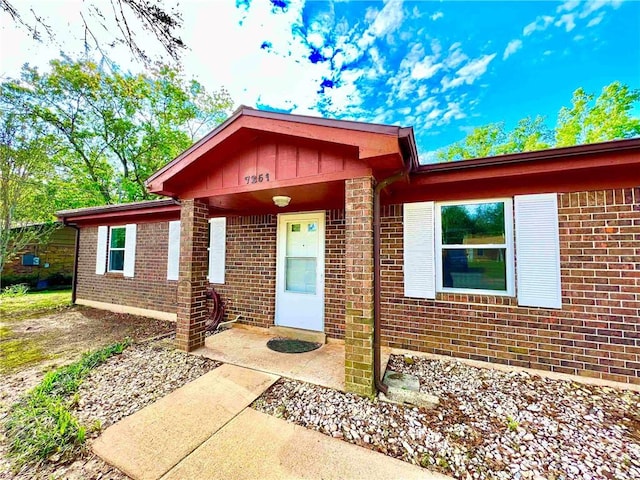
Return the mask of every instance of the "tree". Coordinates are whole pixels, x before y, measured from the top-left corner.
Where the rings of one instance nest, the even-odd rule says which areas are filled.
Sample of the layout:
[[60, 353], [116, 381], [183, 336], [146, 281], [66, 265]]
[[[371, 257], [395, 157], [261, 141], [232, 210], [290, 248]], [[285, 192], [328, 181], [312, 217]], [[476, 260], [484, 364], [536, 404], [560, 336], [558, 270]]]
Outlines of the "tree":
[[187, 81], [174, 70], [165, 66], [155, 70], [151, 75], [131, 75], [117, 71], [108, 72], [90, 60], [76, 61], [64, 58], [51, 62], [51, 72], [41, 74], [36, 68], [24, 67], [21, 80], [6, 81], [1, 87], [2, 101], [6, 109], [27, 117], [55, 142], [53, 162], [56, 166], [56, 175], [48, 187], [53, 188], [62, 182], [71, 185], [65, 200], [56, 202], [59, 209], [141, 200], [151, 198], [143, 185], [148, 176], [184, 150], [198, 137], [226, 118], [233, 105], [227, 92], [223, 90], [209, 95], [197, 81]]
[[476, 128], [464, 139], [440, 150], [436, 156], [439, 161], [450, 161], [537, 150], [617, 139], [640, 136], [640, 120], [631, 116], [632, 109], [640, 100], [640, 91], [633, 90], [617, 81], [605, 87], [597, 99], [582, 88], [578, 88], [573, 95], [571, 108], [564, 107], [560, 110], [555, 131], [546, 126], [544, 117], [538, 116], [534, 118], [528, 117], [519, 121], [513, 130], [506, 132], [504, 123], [496, 123]]
[[437, 156], [438, 160], [444, 161], [459, 160], [469, 158], [478, 158], [485, 157], [497, 154], [496, 148], [504, 142], [505, 134], [505, 128], [503, 123], [494, 123], [487, 125], [475, 128], [466, 138], [438, 152]]
[[[176, 30], [182, 27], [182, 17], [178, 11], [165, 9], [150, 0], [119, 0], [99, 1], [83, 0], [80, 14], [83, 24], [85, 49], [90, 50], [99, 50], [106, 58], [105, 46], [125, 45], [136, 58], [149, 65], [151, 59], [143, 49], [138, 35], [140, 31], [150, 32], [173, 61], [178, 61], [181, 53], [186, 47], [182, 41], [176, 34]], [[16, 26], [23, 28], [37, 41], [54, 41], [56, 34], [47, 23], [47, 20], [32, 9], [27, 13], [23, 4], [6, 0], [0, 0], [0, 9], [8, 15]], [[115, 36], [110, 35], [109, 25], [114, 26], [117, 31]], [[107, 40], [102, 42], [98, 40], [102, 33], [107, 33]]]
[[613, 139], [630, 138], [640, 135], [640, 119], [631, 116], [632, 109], [640, 100], [640, 90], [633, 90], [617, 81], [604, 87], [599, 97], [594, 101], [594, 95], [586, 93], [583, 88], [577, 89], [573, 95], [571, 108], [564, 107], [560, 110], [556, 132], [556, 146], [567, 146], [586, 143], [593, 143]]
[[[53, 223], [43, 207], [47, 203], [34, 203], [29, 201], [45, 181], [48, 170], [48, 157], [45, 144], [38, 138], [32, 137], [23, 119], [16, 115], [0, 111], [0, 276], [6, 264], [29, 244], [45, 240], [57, 226]], [[46, 221], [38, 226], [26, 225], [22, 221], [26, 218]]]

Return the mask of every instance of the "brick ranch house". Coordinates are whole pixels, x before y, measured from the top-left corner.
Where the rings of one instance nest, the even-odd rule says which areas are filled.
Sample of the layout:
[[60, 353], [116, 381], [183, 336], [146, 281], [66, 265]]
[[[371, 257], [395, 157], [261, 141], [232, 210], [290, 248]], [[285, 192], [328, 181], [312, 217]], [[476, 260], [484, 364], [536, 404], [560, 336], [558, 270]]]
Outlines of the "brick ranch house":
[[227, 316], [256, 327], [280, 326], [323, 332], [330, 338], [345, 340], [345, 383], [347, 390], [366, 395], [375, 392], [379, 345], [640, 384], [640, 139], [633, 139], [432, 165], [419, 165], [413, 129], [268, 112], [242, 107], [233, 116], [155, 174], [146, 182], [149, 191], [172, 199], [59, 212], [60, 220], [79, 227], [75, 300], [80, 304], [177, 320], [177, 346], [188, 351], [203, 345], [206, 310], [205, 290], [211, 283], [228, 303]]

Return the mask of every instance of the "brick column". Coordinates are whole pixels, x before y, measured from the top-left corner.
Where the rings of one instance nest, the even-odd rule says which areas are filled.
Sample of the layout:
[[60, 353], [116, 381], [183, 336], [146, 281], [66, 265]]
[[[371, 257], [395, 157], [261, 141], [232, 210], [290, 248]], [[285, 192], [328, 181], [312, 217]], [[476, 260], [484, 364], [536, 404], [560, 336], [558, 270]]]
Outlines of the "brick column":
[[181, 210], [180, 264], [177, 297], [177, 314], [176, 347], [182, 350], [190, 351], [203, 346], [205, 337], [204, 330], [207, 313], [206, 292], [208, 261], [207, 243], [208, 237], [208, 208], [206, 204], [198, 200], [183, 200]]
[[367, 396], [373, 396], [375, 392], [373, 373], [373, 330], [374, 292], [373, 269], [373, 199], [374, 189], [372, 177], [363, 177], [345, 181], [345, 238], [346, 248], [345, 271], [345, 295], [346, 299], [345, 326], [345, 386], [347, 391]]

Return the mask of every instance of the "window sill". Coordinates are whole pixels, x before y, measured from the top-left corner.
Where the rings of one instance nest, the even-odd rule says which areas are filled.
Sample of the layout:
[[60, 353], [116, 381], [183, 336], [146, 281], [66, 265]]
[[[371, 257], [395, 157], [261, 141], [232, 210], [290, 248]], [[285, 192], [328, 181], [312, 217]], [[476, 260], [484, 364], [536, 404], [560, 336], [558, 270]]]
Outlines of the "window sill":
[[509, 305], [517, 306], [517, 299], [514, 295], [506, 294], [486, 293], [477, 291], [475, 292], [437, 292], [435, 301], [465, 303], [488, 304]]

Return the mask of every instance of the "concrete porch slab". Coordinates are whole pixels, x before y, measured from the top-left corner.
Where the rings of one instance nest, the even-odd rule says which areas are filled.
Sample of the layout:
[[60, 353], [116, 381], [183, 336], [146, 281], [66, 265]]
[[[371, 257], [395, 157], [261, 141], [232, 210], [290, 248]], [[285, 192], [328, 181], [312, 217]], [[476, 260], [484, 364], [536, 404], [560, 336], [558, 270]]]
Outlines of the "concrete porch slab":
[[[343, 343], [333, 342], [322, 345], [319, 349], [309, 352], [297, 354], [291, 354], [275, 352], [267, 348], [267, 341], [274, 336], [265, 329], [236, 327], [208, 337], [205, 342], [205, 346], [192, 352], [192, 353], [225, 363], [236, 365], [289, 378], [344, 391], [344, 372], [345, 352]], [[389, 349], [382, 349], [382, 372], [386, 367], [389, 357]]]
[[277, 380], [277, 376], [228, 365], [223, 365], [106, 429], [92, 445], [93, 451], [108, 463], [115, 466], [136, 480], [158, 479], [225, 425], [259, 396]]
[[319, 332], [294, 328], [278, 326], [273, 326], [268, 329], [270, 335], [296, 339], [306, 341], [323, 344], [326, 344], [326, 334], [323, 332]]
[[402, 479], [445, 480], [450, 478], [384, 455], [328, 436], [247, 408], [161, 479], [165, 480], [268, 479], [362, 479], [373, 480]]

